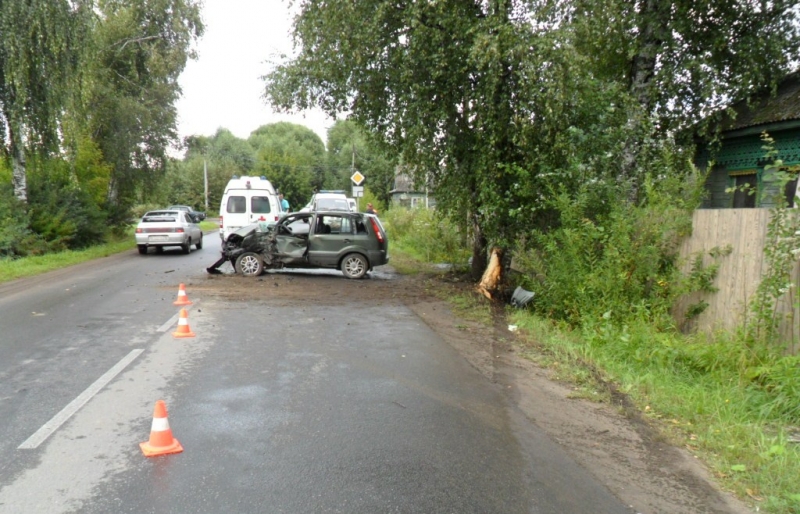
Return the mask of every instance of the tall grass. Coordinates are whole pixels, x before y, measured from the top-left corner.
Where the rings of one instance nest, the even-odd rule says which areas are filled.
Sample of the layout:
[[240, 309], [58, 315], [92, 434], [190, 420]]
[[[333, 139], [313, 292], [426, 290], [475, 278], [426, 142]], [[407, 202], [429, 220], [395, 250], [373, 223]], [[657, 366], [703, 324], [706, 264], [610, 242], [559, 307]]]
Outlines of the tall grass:
[[466, 237], [462, 230], [451, 222], [436, 215], [435, 210], [420, 208], [409, 209], [401, 207], [395, 207], [380, 216], [390, 238], [390, 245], [403, 251], [419, 261], [426, 263], [441, 263], [459, 267], [467, 266], [470, 253], [466, 246]]
[[800, 435], [798, 424], [798, 387], [800, 383], [800, 361], [797, 357], [753, 356], [741, 335], [720, 334], [712, 338], [660, 330], [643, 320], [620, 325], [605, 317], [577, 329], [545, 319], [531, 311], [516, 310], [509, 313], [511, 322], [519, 326], [525, 339], [528, 357], [544, 365], [557, 364], [561, 376], [579, 383], [587, 382], [586, 368], [593, 370], [591, 386], [602, 393], [593, 397], [603, 398], [609, 384], [627, 395], [643, 414], [675, 444], [688, 449], [707, 463], [721, 484], [745, 500], [758, 505], [762, 511], [785, 514], [800, 512], [800, 444], [789, 440]]

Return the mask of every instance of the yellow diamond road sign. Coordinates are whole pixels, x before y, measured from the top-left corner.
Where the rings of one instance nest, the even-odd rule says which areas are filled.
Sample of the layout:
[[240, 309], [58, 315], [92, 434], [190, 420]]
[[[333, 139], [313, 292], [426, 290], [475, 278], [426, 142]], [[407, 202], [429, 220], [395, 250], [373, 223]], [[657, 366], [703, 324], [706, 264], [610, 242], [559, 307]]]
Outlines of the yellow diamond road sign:
[[358, 186], [363, 182], [365, 178], [360, 172], [356, 171], [350, 178], [354, 185]]

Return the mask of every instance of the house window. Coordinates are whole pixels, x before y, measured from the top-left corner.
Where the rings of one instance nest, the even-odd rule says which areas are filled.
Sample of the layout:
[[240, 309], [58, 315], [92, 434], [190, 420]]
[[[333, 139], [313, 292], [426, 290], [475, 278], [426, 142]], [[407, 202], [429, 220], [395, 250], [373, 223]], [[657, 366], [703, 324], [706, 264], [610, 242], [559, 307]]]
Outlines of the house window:
[[792, 179], [788, 181], [786, 185], [784, 190], [784, 194], [786, 201], [786, 205], [789, 207], [800, 207], [800, 199], [795, 196], [800, 193], [798, 190], [798, 178], [800, 177], [800, 173], [795, 172], [792, 176]]
[[751, 172], [737, 174], [732, 177], [734, 183], [733, 208], [756, 208], [757, 177], [755, 173]]

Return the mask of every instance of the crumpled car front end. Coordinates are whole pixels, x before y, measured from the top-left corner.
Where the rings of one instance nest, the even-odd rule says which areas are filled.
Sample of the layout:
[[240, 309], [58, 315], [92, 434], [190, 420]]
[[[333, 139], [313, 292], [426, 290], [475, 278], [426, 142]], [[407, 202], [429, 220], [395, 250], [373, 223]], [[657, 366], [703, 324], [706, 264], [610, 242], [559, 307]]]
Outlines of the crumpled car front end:
[[206, 269], [208, 273], [215, 274], [222, 273], [219, 269], [226, 261], [230, 261], [234, 268], [238, 256], [246, 252], [254, 252], [262, 255], [266, 264], [270, 264], [272, 259], [269, 250], [274, 244], [275, 224], [256, 223], [241, 228], [236, 231], [231, 233], [223, 243], [220, 259], [211, 266]]

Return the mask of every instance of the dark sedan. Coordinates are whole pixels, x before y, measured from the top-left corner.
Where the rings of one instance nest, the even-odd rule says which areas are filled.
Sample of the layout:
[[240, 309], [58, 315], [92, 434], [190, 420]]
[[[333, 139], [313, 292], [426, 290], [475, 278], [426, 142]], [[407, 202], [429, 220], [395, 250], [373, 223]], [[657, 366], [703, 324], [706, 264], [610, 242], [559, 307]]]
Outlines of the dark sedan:
[[195, 220], [195, 223], [198, 223], [202, 221], [206, 218], [205, 212], [198, 211], [194, 210], [191, 206], [185, 205], [172, 205], [168, 207], [167, 206], [167, 210], [180, 210], [188, 213], [191, 218]]

